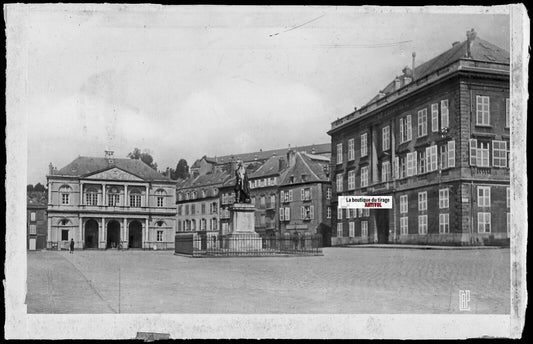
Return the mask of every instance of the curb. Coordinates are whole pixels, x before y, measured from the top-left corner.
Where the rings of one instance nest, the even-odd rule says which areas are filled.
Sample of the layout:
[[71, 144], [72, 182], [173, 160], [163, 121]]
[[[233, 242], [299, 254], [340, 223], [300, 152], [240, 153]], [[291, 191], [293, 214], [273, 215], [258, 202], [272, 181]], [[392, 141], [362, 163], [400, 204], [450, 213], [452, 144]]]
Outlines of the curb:
[[342, 246], [338, 246], [336, 247], [355, 248], [373, 248], [396, 249], [404, 249], [427, 250], [433, 249], [438, 250], [476, 250], [499, 249], [504, 249], [509, 247], [499, 246], [439, 246], [417, 245], [344, 245]]

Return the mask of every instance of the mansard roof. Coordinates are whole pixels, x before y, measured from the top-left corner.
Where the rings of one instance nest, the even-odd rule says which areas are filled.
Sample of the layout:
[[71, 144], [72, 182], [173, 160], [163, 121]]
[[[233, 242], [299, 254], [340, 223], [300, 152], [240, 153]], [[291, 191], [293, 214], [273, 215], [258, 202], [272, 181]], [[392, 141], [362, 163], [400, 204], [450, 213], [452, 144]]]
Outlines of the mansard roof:
[[80, 156], [70, 163], [58, 171], [54, 173], [54, 176], [67, 176], [82, 177], [110, 169], [115, 167], [132, 174], [147, 181], [166, 181], [173, 182], [170, 178], [161, 174], [140, 160], [125, 158], [113, 158], [113, 163], [110, 164], [106, 158], [98, 157], [88, 157]]

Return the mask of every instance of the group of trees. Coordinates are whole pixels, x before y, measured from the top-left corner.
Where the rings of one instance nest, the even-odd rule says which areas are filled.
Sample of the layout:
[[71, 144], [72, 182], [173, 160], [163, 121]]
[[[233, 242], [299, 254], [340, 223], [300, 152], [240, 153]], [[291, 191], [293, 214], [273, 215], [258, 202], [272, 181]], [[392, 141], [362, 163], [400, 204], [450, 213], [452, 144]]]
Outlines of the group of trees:
[[40, 183], [38, 183], [34, 185], [30, 184], [28, 184], [27, 187], [27, 192], [44, 192], [46, 191], [46, 187]]
[[[134, 159], [141, 160], [152, 168], [157, 171], [158, 166], [151, 154], [149, 150], [146, 149], [142, 151], [138, 148], [134, 148], [134, 150], [127, 155], [129, 159]], [[189, 177], [189, 167], [187, 161], [184, 159], [179, 159], [175, 169], [169, 167], [170, 177], [172, 180], [183, 179]]]

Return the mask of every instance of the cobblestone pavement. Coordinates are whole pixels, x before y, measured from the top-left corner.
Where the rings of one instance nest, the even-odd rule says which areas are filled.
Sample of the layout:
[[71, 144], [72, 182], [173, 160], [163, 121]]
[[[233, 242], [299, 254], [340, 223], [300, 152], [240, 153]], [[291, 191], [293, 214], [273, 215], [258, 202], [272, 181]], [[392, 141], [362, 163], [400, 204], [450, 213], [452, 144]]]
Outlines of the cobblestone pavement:
[[192, 258], [175, 256], [169, 251], [76, 251], [74, 255], [67, 252], [28, 252], [28, 290], [27, 301], [28, 313], [281, 313], [459, 313], [459, 290], [470, 290], [470, 310], [461, 313], [493, 313], [508, 314], [510, 310], [510, 249], [478, 250], [435, 250], [360, 248], [324, 248], [324, 256], [308, 257], [229, 258]]

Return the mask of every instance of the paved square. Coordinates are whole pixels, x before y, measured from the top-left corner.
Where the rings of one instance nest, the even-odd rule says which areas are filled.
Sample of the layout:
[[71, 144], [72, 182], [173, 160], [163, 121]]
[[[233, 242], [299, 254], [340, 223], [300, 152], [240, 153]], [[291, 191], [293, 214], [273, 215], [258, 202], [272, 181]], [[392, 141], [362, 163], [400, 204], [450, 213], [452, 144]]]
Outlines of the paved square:
[[[29, 313], [442, 313], [493, 313], [508, 314], [510, 310], [510, 249], [460, 250], [434, 250], [351, 247], [353, 248], [324, 248], [324, 256], [308, 257], [228, 258], [191, 258], [176, 256], [170, 251], [76, 251], [74, 255], [67, 252], [28, 252], [28, 285], [27, 304]], [[459, 290], [470, 290], [470, 311], [459, 311]]]

